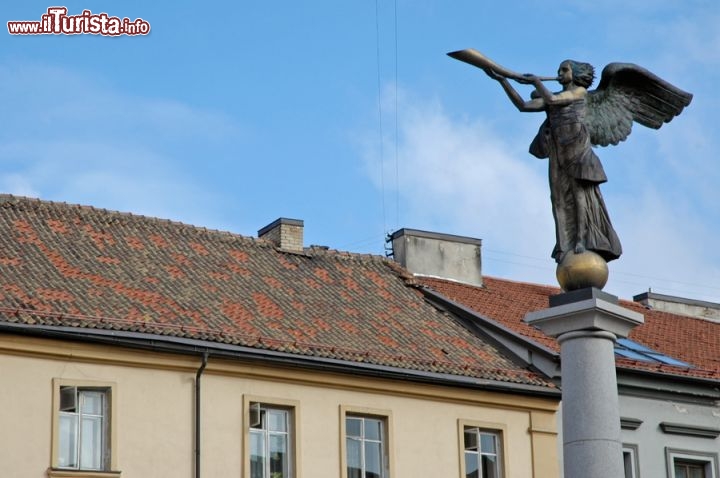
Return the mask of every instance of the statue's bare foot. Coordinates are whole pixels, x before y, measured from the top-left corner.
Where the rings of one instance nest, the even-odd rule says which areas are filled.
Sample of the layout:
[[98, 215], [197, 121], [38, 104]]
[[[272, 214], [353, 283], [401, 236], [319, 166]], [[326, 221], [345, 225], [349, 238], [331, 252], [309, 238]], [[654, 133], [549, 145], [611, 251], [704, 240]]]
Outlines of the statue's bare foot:
[[586, 249], [584, 243], [580, 242], [577, 242], [574, 250], [575, 254], [580, 254], [586, 251]]

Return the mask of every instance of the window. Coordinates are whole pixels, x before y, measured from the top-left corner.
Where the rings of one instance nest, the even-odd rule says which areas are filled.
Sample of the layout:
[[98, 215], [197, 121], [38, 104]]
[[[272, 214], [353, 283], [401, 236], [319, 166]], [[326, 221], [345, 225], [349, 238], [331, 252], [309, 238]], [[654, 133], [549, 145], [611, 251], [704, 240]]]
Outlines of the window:
[[251, 407], [250, 450], [250, 460], [251, 478], [290, 478], [289, 447], [289, 411], [267, 407], [259, 403], [253, 403]]
[[347, 471], [348, 478], [383, 478], [387, 476], [386, 470], [385, 445], [385, 428], [383, 420], [379, 418], [356, 416], [346, 416], [346, 431]]
[[637, 445], [623, 444], [622, 452], [623, 454], [624, 478], [639, 478], [638, 449]]
[[53, 382], [54, 389], [53, 400], [53, 449], [51, 469], [49, 475], [53, 477], [53, 470], [61, 471], [72, 470], [87, 472], [105, 472], [98, 475], [85, 475], [89, 476], [111, 476], [119, 474], [114, 472], [116, 459], [112, 452], [113, 448], [114, 384], [82, 381], [72, 381], [56, 378]]
[[498, 432], [484, 429], [472, 426], [464, 426], [463, 440], [464, 458], [464, 476], [468, 478], [497, 478], [502, 477], [500, 436]]
[[280, 401], [250, 397], [245, 397], [247, 427], [246, 432], [247, 442], [245, 468], [250, 472], [243, 475], [252, 478], [290, 478], [297, 477], [295, 459], [297, 455], [296, 445], [297, 439], [296, 432], [297, 428], [296, 419], [297, 412], [294, 402]]
[[633, 360], [666, 364], [683, 367], [693, 368], [691, 365], [663, 354], [654, 350], [648, 348], [627, 338], [618, 338], [615, 345], [614, 351], [616, 355]]
[[669, 478], [718, 478], [718, 453], [707, 452], [707, 453], [685, 450], [666, 448], [666, 455]]
[[107, 443], [106, 433], [107, 421], [107, 390], [85, 389], [69, 386], [61, 386], [60, 391], [59, 434], [58, 441], [59, 445], [58, 468], [64, 468], [88, 470], [101, 470], [106, 468], [105, 464], [108, 454], [105, 447]]
[[362, 408], [352, 408], [341, 406], [341, 440], [342, 447], [341, 478], [388, 478], [392, 477], [391, 451], [391, 416], [389, 412]]
[[707, 478], [705, 471], [706, 466], [702, 463], [684, 460], [674, 460], [674, 466], [675, 478]]

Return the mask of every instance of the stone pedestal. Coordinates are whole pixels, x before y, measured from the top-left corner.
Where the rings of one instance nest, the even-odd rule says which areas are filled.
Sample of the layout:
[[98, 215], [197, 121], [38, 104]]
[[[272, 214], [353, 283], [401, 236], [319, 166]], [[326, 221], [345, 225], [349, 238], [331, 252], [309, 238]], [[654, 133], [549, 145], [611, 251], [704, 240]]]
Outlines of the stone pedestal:
[[528, 314], [524, 321], [557, 338], [561, 348], [564, 478], [623, 478], [624, 474], [614, 351], [614, 343], [617, 337], [626, 337], [632, 328], [643, 323], [643, 315], [618, 306], [616, 297], [602, 292], [597, 289], [584, 289], [551, 297], [550, 308]]

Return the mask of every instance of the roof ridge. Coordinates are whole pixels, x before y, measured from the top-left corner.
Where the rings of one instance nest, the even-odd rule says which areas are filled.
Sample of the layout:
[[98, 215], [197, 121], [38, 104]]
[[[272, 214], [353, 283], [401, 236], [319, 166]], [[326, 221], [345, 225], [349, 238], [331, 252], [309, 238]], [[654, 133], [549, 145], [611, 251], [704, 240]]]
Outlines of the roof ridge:
[[394, 261], [385, 258], [385, 263], [391, 270], [394, 273], [404, 282], [406, 286], [413, 287], [422, 287], [422, 284], [418, 280], [414, 274], [400, 264]]
[[264, 245], [273, 245], [266, 240], [250, 236], [246, 236], [235, 232], [190, 224], [171, 219], [115, 210], [76, 203], [48, 200], [26, 196], [21, 196], [4, 193], [0, 193], [0, 209], [8, 204], [16, 205], [39, 206], [59, 211], [76, 212], [91, 214], [105, 215], [109, 217], [118, 217], [132, 221], [143, 222], [151, 224], [167, 225], [181, 229], [189, 230], [237, 239]]
[[391, 260], [378, 254], [366, 253], [360, 253], [335, 249], [323, 246], [312, 245], [303, 249], [310, 252], [309, 256], [328, 256], [336, 258], [354, 260], [382, 263], [395, 263]]
[[705, 324], [708, 323], [720, 327], [720, 322], [710, 319], [711, 318], [700, 317], [674, 312], [658, 309], [632, 300], [619, 298], [620, 305], [629, 306], [633, 306], [643, 310], [643, 314], [649, 313], [657, 317], [661, 317], [670, 319], [674, 318], [678, 318], [682, 320], [690, 320]]
[[512, 279], [502, 278], [494, 276], [483, 275], [483, 278], [493, 280], [505, 282], [519, 285], [523, 285], [541, 288], [543, 289], [557, 291], [561, 290], [560, 286], [555, 286], [551, 285], [532, 282], [518, 280]]
[[[487, 280], [537, 288], [550, 292], [560, 291], [560, 287], [551, 285], [550, 285], [505, 278], [483, 274], [483, 281]], [[417, 275], [424, 280], [435, 280], [458, 285], [473, 289], [480, 289], [484, 290], [488, 288], [485, 284], [481, 285], [476, 285], [451, 279], [427, 275]]]
[[[77, 212], [104, 215], [111, 217], [118, 217], [132, 221], [142, 222], [149, 224], [168, 225], [182, 229], [245, 241], [267, 247], [274, 247], [280, 252], [288, 252], [276, 246], [266, 239], [245, 235], [230, 231], [199, 226], [170, 219], [103, 208], [83, 204], [49, 200], [26, 196], [22, 196], [5, 193], [0, 193], [0, 208], [7, 206], [5, 204], [47, 207], [57, 211]], [[326, 256], [343, 259], [356, 260], [362, 262], [393, 263], [395, 262], [379, 254], [365, 253], [359, 253], [324, 247], [322, 246], [312, 245], [304, 248], [303, 252], [310, 257], [321, 256]]]

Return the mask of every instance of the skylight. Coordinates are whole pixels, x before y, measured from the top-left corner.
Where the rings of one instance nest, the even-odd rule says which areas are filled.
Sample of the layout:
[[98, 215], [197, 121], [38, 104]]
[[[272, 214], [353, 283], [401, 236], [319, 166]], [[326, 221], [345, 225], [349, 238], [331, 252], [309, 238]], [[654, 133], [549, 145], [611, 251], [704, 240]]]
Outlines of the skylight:
[[651, 349], [629, 339], [625, 338], [621, 338], [617, 340], [614, 351], [617, 356], [640, 361], [665, 364], [682, 367], [692, 368], [691, 365]]

